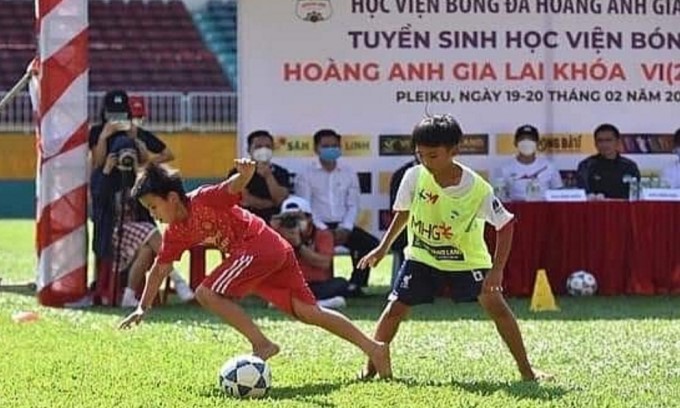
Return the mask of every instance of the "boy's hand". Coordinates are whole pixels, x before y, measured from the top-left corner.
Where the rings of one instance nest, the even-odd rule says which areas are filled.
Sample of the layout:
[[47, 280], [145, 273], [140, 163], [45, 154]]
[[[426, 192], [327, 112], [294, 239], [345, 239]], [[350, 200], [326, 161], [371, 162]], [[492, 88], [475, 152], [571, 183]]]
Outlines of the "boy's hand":
[[368, 267], [374, 267], [384, 258], [386, 251], [379, 246], [372, 250], [359, 261], [357, 265], [357, 269], [364, 269]]
[[145, 311], [140, 308], [137, 308], [124, 319], [119, 325], [119, 329], [127, 329], [135, 325], [139, 324], [145, 315]]
[[243, 176], [249, 178], [253, 176], [255, 172], [257, 167], [256, 162], [248, 158], [240, 158], [234, 160], [235, 167], [237, 172]]
[[502, 284], [502, 273], [496, 269], [492, 269], [487, 275], [484, 280], [482, 286], [482, 293], [493, 293], [497, 292], [499, 293], [503, 291]]

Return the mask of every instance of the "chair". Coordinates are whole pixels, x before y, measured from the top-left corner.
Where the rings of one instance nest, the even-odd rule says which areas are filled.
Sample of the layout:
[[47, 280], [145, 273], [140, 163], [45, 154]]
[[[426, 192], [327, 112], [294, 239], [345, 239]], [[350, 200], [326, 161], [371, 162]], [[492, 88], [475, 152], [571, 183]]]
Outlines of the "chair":
[[[190, 282], [189, 282], [191, 289], [195, 291], [197, 287], [201, 284], [206, 275], [206, 253], [210, 250], [215, 250], [219, 251], [218, 247], [202, 245], [198, 245], [189, 250], [190, 258], [189, 260], [190, 264]], [[226, 260], [226, 255], [221, 252], [222, 260]]]

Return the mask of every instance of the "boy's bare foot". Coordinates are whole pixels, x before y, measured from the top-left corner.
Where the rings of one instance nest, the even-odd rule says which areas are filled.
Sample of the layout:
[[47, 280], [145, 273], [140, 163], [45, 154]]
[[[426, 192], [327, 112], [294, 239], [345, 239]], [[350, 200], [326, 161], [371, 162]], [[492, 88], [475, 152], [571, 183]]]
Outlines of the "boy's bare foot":
[[370, 358], [380, 378], [385, 379], [391, 378], [392, 376], [390, 353], [389, 344], [379, 342], [375, 348]]
[[362, 381], [366, 381], [371, 379], [374, 378], [377, 373], [374, 365], [370, 359], [367, 362], [366, 366], [360, 371], [358, 375], [358, 379]]
[[522, 379], [525, 381], [549, 381], [553, 379], [554, 375], [535, 369], [531, 369], [531, 373], [522, 373]]
[[279, 353], [280, 349], [278, 345], [274, 343], [270, 342], [271, 343], [266, 343], [261, 346], [253, 346], [253, 354], [259, 357], [265, 361]]

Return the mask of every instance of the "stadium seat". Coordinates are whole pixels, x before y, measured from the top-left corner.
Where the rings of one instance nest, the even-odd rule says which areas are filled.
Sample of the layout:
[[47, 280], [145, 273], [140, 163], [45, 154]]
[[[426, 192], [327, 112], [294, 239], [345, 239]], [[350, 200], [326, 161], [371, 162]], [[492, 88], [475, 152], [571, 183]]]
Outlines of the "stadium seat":
[[[190, 86], [192, 82], [172, 83], [162, 82], [168, 79], [190, 74], [202, 76], [204, 72], [226, 72], [204, 43], [191, 15], [182, 1], [178, 0], [93, 0], [88, 2], [90, 23], [89, 31], [90, 45], [90, 87], [92, 91], [104, 91], [117, 87], [139, 90], [170, 90], [184, 92], [197, 91]], [[23, 0], [0, 0], [0, 60], [3, 73], [10, 73], [0, 77], [0, 89], [8, 89], [23, 73], [36, 51], [34, 27], [34, 2]], [[211, 91], [231, 91], [228, 79], [224, 77], [219, 81], [212, 81]], [[167, 64], [171, 61], [178, 61], [177, 55], [180, 61], [201, 61], [201, 64]], [[157, 76], [149, 75], [153, 70], [164, 74]], [[129, 75], [143, 71], [146, 75]], [[216, 2], [212, 7], [224, 7]], [[202, 54], [209, 54], [212, 58], [205, 58]], [[205, 83], [200, 87], [205, 90]]]

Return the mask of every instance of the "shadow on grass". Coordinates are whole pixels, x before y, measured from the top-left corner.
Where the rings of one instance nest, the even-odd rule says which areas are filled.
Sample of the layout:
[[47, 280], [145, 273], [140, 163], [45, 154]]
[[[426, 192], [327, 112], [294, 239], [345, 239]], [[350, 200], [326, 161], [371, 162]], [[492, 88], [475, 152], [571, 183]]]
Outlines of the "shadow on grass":
[[18, 295], [25, 296], [36, 297], [35, 285], [31, 283], [27, 284], [16, 284], [0, 285], [0, 293], [5, 293]]
[[[576, 298], [566, 297], [556, 299], [562, 311], [533, 313], [529, 311], [529, 299], [509, 299], [508, 302], [518, 319], [538, 321], [579, 321], [645, 319], [650, 318], [665, 320], [680, 320], [680, 296], [622, 297], [594, 297]], [[409, 319], [416, 321], [487, 321], [488, 317], [476, 302], [466, 303], [455, 303], [448, 299], [440, 298], [433, 304], [421, 305], [412, 309]], [[187, 304], [177, 303], [177, 298], [171, 295], [169, 304], [155, 307], [149, 316], [148, 322], [171, 322], [191, 320], [210, 324], [217, 323], [219, 319], [201, 308], [197, 303]], [[348, 299], [348, 307], [342, 310], [351, 320], [376, 322], [386, 303], [387, 286], [370, 287], [369, 297]], [[291, 320], [289, 316], [277, 310], [268, 308], [265, 302], [255, 297], [248, 297], [240, 302], [249, 315], [256, 319], [265, 319], [275, 321]], [[132, 310], [100, 306], [82, 309], [87, 312], [124, 317]], [[34, 297], [35, 293], [28, 285], [0, 285], [0, 292]]]
[[[310, 383], [294, 386], [276, 386], [271, 389], [267, 397], [272, 400], [282, 401], [285, 400], [296, 401], [308, 404], [315, 407], [333, 407], [337, 406], [321, 398], [325, 395], [352, 384], [353, 381], [341, 381], [337, 382]], [[210, 387], [200, 392], [200, 396], [212, 398], [221, 398], [234, 399], [225, 395], [224, 392], [217, 387]]]
[[483, 381], [477, 381], [471, 380], [467, 381], [453, 380], [445, 382], [420, 381], [413, 379], [395, 379], [394, 381], [405, 385], [409, 387], [436, 387], [443, 388], [454, 387], [462, 389], [470, 393], [482, 396], [489, 396], [499, 392], [503, 392], [512, 396], [517, 399], [525, 399], [547, 401], [559, 399], [566, 395], [569, 391], [561, 387], [553, 385], [549, 383], [542, 383], [522, 381], [507, 382]]

